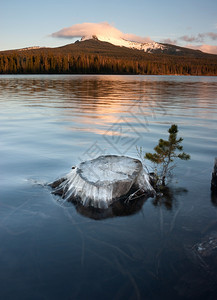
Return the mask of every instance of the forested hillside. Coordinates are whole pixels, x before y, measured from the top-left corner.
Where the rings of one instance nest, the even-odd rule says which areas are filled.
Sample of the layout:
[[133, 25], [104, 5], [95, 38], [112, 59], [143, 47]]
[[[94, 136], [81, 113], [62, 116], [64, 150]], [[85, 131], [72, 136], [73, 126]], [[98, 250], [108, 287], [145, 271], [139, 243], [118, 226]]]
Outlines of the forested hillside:
[[181, 55], [156, 54], [144, 53], [143, 51], [120, 47], [104, 42], [90, 40], [83, 42], [78, 42], [63, 47], [55, 48], [45, 48], [25, 50], [18, 50], [4, 51], [0, 52], [0, 74], [137, 74], [160, 75], [164, 74], [191, 75], [217, 75], [217, 55], [206, 54], [202, 52], [188, 49]]

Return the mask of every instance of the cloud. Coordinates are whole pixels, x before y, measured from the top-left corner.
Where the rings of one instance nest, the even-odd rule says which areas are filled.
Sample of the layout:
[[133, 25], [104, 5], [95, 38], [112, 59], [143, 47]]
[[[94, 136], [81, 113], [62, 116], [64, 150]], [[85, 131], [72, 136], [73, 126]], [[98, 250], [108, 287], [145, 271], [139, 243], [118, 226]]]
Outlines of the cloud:
[[[184, 46], [192, 49], [199, 50], [203, 52], [213, 54], [217, 54], [217, 46], [213, 45], [206, 44], [205, 41], [205, 40], [209, 39], [208, 40], [216, 41], [217, 39], [217, 33], [211, 32], [207, 32], [205, 33], [200, 33], [194, 36], [185, 35], [179, 38], [179, 39], [188, 43], [188, 44]], [[194, 43], [200, 43], [199, 45], [195, 45]]]
[[108, 23], [107, 22], [104, 22], [100, 23], [88, 23], [76, 24], [70, 27], [64, 28], [59, 31], [54, 33], [51, 35], [52, 37], [63, 38], [78, 38], [82, 37], [91, 38], [93, 35], [106, 37], [110, 37], [118, 39], [122, 38], [130, 41], [141, 42], [151, 42], [152, 40], [148, 37], [142, 37], [132, 34], [128, 33], [124, 33], [112, 26]]
[[180, 37], [179, 39], [184, 41], [187, 42], [203, 42], [204, 38], [202, 34], [198, 34], [197, 36], [191, 36], [185, 35]]
[[200, 33], [195, 36], [191, 36], [187, 35], [182, 36], [178, 39], [188, 42], [196, 42], [203, 43], [206, 38], [208, 38], [212, 40], [217, 40], [217, 33], [209, 32], [205, 33]]
[[[76, 38], [80, 38], [85, 37], [86, 39], [91, 38], [95, 35], [100, 38], [101, 37], [111, 39], [124, 39], [130, 41], [138, 42], [142, 43], [153, 42], [150, 37], [144, 37], [138, 36], [134, 34], [128, 33], [123, 33], [118, 29], [106, 22], [100, 23], [88, 23], [76, 24], [70, 27], [64, 28], [56, 32], [51, 35], [52, 37], [63, 38], [70, 38], [68, 39]], [[182, 36], [177, 39], [171, 39], [169, 38], [160, 40], [162, 43], [173, 44], [178, 44], [177, 40], [181, 40], [188, 43], [186, 47], [202, 51], [208, 53], [217, 54], [217, 46], [214, 46], [204, 43], [204, 39], [209, 39], [214, 41], [217, 40], [217, 33], [211, 32], [204, 33], [200, 33], [196, 35], [186, 35]], [[200, 43], [200, 45], [194, 45], [194, 43]]]
[[207, 34], [208, 38], [209, 37], [213, 40], [217, 40], [217, 33], [209, 32]]
[[161, 42], [164, 43], [169, 44], [173, 44], [171, 45], [177, 44], [177, 40], [168, 38], [166, 39], [162, 39]]
[[217, 54], [217, 46], [210, 45], [206, 44], [198, 45], [186, 44], [188, 45], [184, 46], [195, 50], [199, 50], [203, 52], [213, 54]]
[[132, 34], [126, 34], [122, 33], [122, 38], [127, 40], [130, 41], [138, 42], [142, 43], [146, 43], [153, 42], [150, 37], [142, 37]]

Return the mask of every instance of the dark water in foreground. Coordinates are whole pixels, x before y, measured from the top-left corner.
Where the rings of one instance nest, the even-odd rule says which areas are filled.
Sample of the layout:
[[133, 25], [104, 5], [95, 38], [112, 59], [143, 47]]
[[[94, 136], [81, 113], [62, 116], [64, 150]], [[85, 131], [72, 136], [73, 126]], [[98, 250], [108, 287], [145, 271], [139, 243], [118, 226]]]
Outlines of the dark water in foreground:
[[[164, 76], [159, 77], [133, 76], [0, 76], [0, 281], [0, 299], [209, 299], [215, 299], [217, 292], [217, 261], [213, 257], [201, 262], [199, 258], [192, 253], [192, 247], [217, 232], [217, 200], [211, 197], [210, 190], [211, 173], [215, 156], [217, 156], [217, 77], [186, 77]], [[185, 151], [191, 154], [190, 162], [179, 162], [175, 172], [171, 195], [166, 199], [142, 199], [133, 206], [122, 211], [118, 208], [101, 220], [90, 212], [63, 202], [50, 194], [50, 190], [42, 185], [68, 172], [71, 166], [105, 153], [110, 154], [124, 154], [137, 157], [136, 146], [143, 146], [146, 151], [152, 151], [159, 138], [166, 138], [168, 129], [171, 123], [178, 123]]]

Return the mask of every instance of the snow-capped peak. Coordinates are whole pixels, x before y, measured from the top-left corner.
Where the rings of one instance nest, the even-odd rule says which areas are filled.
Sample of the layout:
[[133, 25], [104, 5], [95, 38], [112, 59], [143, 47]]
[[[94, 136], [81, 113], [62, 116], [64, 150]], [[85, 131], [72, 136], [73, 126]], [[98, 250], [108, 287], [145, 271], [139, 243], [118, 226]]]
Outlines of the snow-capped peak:
[[165, 45], [154, 42], [148, 37], [144, 37], [138, 36], [134, 34], [128, 33], [124, 33], [118, 29], [106, 22], [100, 23], [88, 23], [76, 24], [70, 27], [64, 28], [59, 31], [52, 34], [53, 37], [64, 37], [73, 38], [82, 37], [82, 41], [93, 39], [97, 39], [100, 41], [107, 42], [117, 46], [125, 47], [142, 50], [146, 52], [162, 52], [166, 47]]
[[155, 50], [160, 50], [162, 51], [166, 49], [165, 45], [154, 42], [143, 43], [127, 40], [123, 38], [119, 37], [115, 37], [107, 33], [108, 34], [100, 35], [91, 35], [83, 36], [81, 40], [82, 41], [93, 39], [101, 41], [110, 43], [117, 46], [125, 47], [134, 49], [143, 50], [144, 52], [151, 53]]

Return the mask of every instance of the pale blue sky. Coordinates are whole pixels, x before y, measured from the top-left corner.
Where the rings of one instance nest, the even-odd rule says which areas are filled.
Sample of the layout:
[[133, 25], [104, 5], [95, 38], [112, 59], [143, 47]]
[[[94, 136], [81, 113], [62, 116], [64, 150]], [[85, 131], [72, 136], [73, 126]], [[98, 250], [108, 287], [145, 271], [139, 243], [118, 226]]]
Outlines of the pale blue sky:
[[[90, 22], [96, 23], [103, 22], [107, 22], [121, 31], [125, 33], [130, 33], [141, 36], [148, 36], [153, 40], [160, 42], [166, 39], [169, 39], [179, 45], [191, 45], [197, 47], [203, 44], [217, 46], [217, 0], [194, 0], [174, 1], [168, 0], [160, 1], [152, 0], [148, 1], [144, 0], [125, 1], [113, 0], [106, 1], [86, 0], [75, 1], [69, 0], [39, 0], [35, 1], [29, 0], [9, 0], [1, 2], [0, 27], [0, 50], [21, 48], [31, 46], [49, 46], [53, 47], [67, 44], [72, 42], [68, 39], [50, 37], [51, 34], [65, 27], [69, 27], [77, 23]], [[197, 35], [202, 33], [202, 37]]]

